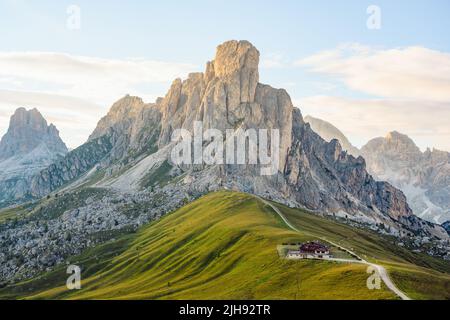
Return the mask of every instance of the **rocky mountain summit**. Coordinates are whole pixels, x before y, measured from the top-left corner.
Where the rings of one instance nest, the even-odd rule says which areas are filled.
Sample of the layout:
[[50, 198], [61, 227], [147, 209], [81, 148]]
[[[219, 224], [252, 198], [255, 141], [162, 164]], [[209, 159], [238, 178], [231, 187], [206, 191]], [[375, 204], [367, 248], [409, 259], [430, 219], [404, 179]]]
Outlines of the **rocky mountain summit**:
[[11, 117], [8, 131], [3, 137], [0, 142], [0, 202], [8, 203], [12, 199], [20, 199], [25, 193], [27, 189], [27, 180], [32, 176], [48, 166], [52, 163], [62, 158], [68, 151], [66, 146], [59, 136], [59, 132], [53, 124], [48, 125], [47, 122], [37, 109], [33, 109], [28, 111], [24, 108], [18, 108]]
[[399, 188], [406, 194], [409, 203], [412, 207], [416, 215], [423, 218], [437, 223], [441, 223], [450, 219], [450, 153], [435, 149], [422, 152], [409, 137], [397, 132], [391, 132], [385, 137], [376, 138], [368, 142], [361, 150], [361, 151], [367, 162], [369, 172], [379, 179], [385, 180], [390, 182], [395, 186]]
[[[306, 208], [319, 214], [329, 215], [346, 222], [367, 226], [379, 232], [401, 237], [434, 239], [448, 241], [448, 235], [442, 227], [422, 220], [413, 215], [402, 192], [385, 182], [375, 181], [367, 171], [363, 157], [356, 158], [343, 151], [338, 140], [324, 141], [304, 120], [299, 109], [294, 108], [287, 91], [259, 83], [259, 52], [249, 41], [228, 41], [218, 47], [214, 61], [207, 62], [205, 73], [190, 73], [186, 80], [176, 79], [165, 96], [152, 103], [146, 103], [138, 97], [126, 96], [114, 104], [106, 116], [102, 118], [86, 143], [32, 177], [23, 199], [35, 199], [26, 216], [39, 215], [60, 232], [37, 242], [29, 234], [37, 222], [29, 218], [17, 224], [10, 222], [1, 236], [9, 245], [0, 256], [6, 261], [12, 261], [8, 257], [24, 256], [34, 249], [33, 258], [26, 267], [12, 262], [0, 272], [10, 279], [30, 275], [44, 251], [47, 240], [53, 249], [50, 267], [94, 243], [107, 240], [107, 236], [137, 227], [204, 194], [221, 189], [237, 190], [258, 195], [287, 205]], [[177, 129], [184, 129], [193, 134], [197, 122], [202, 122], [203, 130], [212, 129], [224, 135], [220, 141], [201, 141], [199, 145], [205, 148], [214, 143], [235, 144], [233, 135], [227, 136], [225, 131], [269, 130], [274, 129], [279, 131], [279, 153], [269, 144], [279, 168], [271, 175], [261, 175], [262, 159], [258, 153], [258, 163], [252, 165], [247, 154], [245, 164], [216, 163], [177, 164], [172, 161], [172, 152], [180, 141], [172, 139]], [[83, 199], [60, 202], [61, 197], [73, 199], [73, 194], [84, 191]], [[66, 241], [62, 234], [76, 234], [76, 241]], [[100, 193], [98, 200], [92, 200], [90, 193]], [[81, 211], [83, 215], [83, 223], [75, 222]], [[242, 145], [249, 145], [250, 141], [244, 141]], [[270, 142], [276, 139], [270, 135]]]

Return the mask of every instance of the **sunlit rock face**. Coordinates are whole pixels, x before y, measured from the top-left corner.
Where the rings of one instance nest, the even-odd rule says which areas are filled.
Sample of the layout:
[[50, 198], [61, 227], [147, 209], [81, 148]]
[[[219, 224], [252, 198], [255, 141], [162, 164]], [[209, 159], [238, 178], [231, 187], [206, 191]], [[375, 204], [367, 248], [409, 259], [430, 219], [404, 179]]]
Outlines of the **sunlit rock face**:
[[[192, 73], [184, 82], [179, 79], [174, 81], [169, 91], [159, 104], [162, 115], [162, 130], [159, 145], [163, 146], [169, 143], [171, 135], [174, 129], [180, 128], [192, 130], [194, 121], [202, 121], [205, 130], [212, 128], [221, 130], [241, 128], [270, 129], [280, 129], [281, 146], [282, 154], [285, 155], [291, 143], [292, 119], [292, 111], [293, 107], [290, 97], [284, 89], [276, 89], [259, 83], [259, 52], [249, 41], [228, 41], [218, 47], [214, 61], [207, 63], [205, 73]], [[284, 155], [280, 160], [281, 168], [285, 163]]]

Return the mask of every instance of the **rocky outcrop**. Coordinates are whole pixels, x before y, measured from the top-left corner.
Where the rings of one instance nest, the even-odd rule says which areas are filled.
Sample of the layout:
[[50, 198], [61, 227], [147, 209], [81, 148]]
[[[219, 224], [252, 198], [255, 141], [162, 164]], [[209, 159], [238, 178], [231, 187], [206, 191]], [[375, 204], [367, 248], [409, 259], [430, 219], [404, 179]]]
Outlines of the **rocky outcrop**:
[[[192, 188], [206, 192], [218, 189], [224, 186], [248, 192], [267, 195], [280, 201], [303, 206], [309, 209], [324, 212], [344, 214], [354, 219], [372, 223], [385, 223], [398, 232], [402, 228], [394, 225], [403, 223], [414, 232], [420, 232], [421, 223], [408, 223], [409, 219], [412, 214], [403, 193], [387, 183], [376, 181], [367, 173], [363, 157], [356, 158], [342, 151], [341, 145], [335, 140], [327, 143], [305, 123], [299, 110], [294, 108], [287, 92], [282, 89], [276, 89], [258, 82], [258, 70], [259, 52], [247, 41], [230, 41], [218, 47], [215, 60], [207, 63], [205, 73], [192, 73], [185, 81], [176, 78], [166, 96], [148, 108], [161, 111], [161, 131], [158, 140], [160, 150], [170, 144], [173, 130], [183, 128], [192, 132], [194, 121], [202, 121], [205, 130], [211, 128], [223, 131], [227, 129], [280, 129], [280, 170], [275, 176], [262, 177], [249, 166], [217, 165], [212, 168], [183, 168], [184, 174], [191, 172], [189, 182]], [[130, 169], [118, 183], [106, 184], [118, 187], [129, 186], [125, 181], [136, 177], [135, 171], [145, 172], [145, 165], [150, 171], [158, 164], [149, 158], [138, 163], [139, 170]], [[429, 229], [425, 224], [424, 229]]]
[[53, 124], [48, 125], [46, 121], [37, 109], [27, 110], [19, 107], [11, 118], [9, 127], [7, 132], [0, 141], [0, 206], [7, 205], [17, 199], [24, 198], [29, 188], [28, 180], [32, 176], [48, 166], [52, 163], [60, 159], [67, 153], [67, 149], [64, 143], [59, 136], [59, 132]]
[[409, 203], [412, 207], [415, 214], [423, 218], [436, 223], [442, 223], [450, 218], [450, 153], [442, 151], [428, 149], [423, 153], [409, 137], [397, 132], [391, 132], [385, 137], [376, 138], [368, 142], [361, 150], [361, 151], [367, 162], [369, 172], [374, 175], [377, 179], [389, 181], [396, 187], [401, 189], [406, 194]]
[[129, 156], [135, 157], [144, 151], [148, 153], [156, 151], [154, 147], [159, 136], [161, 124], [161, 113], [156, 104], [145, 104], [140, 97], [127, 96], [114, 103], [107, 115], [100, 120], [95, 130], [90, 136], [88, 142], [106, 135], [111, 136], [113, 141], [111, 153], [109, 157], [111, 161], [125, 158]]
[[308, 115], [304, 118], [305, 122], [309, 123], [313, 131], [320, 135], [323, 139], [329, 142], [334, 139], [337, 139], [340, 143], [343, 149], [355, 157], [357, 157], [360, 155], [360, 151], [354, 146], [351, 143], [343, 133], [337, 128], [328, 122]]

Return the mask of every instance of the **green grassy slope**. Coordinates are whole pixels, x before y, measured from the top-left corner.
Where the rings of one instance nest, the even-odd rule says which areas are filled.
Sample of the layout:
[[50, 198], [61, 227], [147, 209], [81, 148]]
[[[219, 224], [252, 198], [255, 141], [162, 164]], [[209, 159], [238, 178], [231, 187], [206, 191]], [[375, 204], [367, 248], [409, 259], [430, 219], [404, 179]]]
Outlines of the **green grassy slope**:
[[397, 240], [391, 237], [382, 237], [378, 234], [364, 229], [359, 229], [295, 209], [291, 209], [279, 204], [274, 204], [281, 210], [283, 214], [293, 225], [309, 234], [323, 237], [352, 250], [366, 260], [385, 266], [397, 287], [413, 299], [450, 299], [450, 263], [444, 260], [431, 257], [423, 253], [416, 253], [396, 245]]
[[394, 295], [383, 286], [381, 290], [369, 290], [366, 286], [367, 274], [365, 265], [317, 261], [286, 261], [278, 256], [277, 245], [286, 242], [296, 242], [316, 239], [313, 233], [317, 223], [330, 223], [330, 228], [339, 224], [304, 213], [302, 221], [306, 219], [310, 225], [304, 234], [292, 232], [270, 208], [250, 195], [227, 192], [219, 192], [210, 194], [143, 228], [139, 232], [90, 250], [81, 256], [72, 258], [70, 262], [82, 267], [82, 290], [68, 291], [65, 285], [67, 276], [63, 267], [35, 279], [6, 288], [0, 289], [0, 298], [67, 299], [397, 299]]

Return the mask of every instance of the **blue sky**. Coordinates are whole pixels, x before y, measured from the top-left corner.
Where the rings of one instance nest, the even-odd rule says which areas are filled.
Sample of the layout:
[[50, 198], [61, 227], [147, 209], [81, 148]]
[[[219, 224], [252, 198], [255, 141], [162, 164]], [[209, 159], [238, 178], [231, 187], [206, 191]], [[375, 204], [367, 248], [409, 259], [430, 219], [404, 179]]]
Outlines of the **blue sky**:
[[[117, 61], [139, 60], [165, 63], [152, 68], [162, 76], [149, 73], [150, 81], [131, 81], [108, 90], [106, 79], [99, 91], [110, 91], [110, 95], [97, 95], [67, 87], [79, 87], [72, 82], [83, 81], [82, 76], [60, 82], [58, 75], [40, 77], [28, 75], [19, 70], [24, 60], [23, 55], [15, 68], [0, 74], [0, 90], [7, 99], [0, 94], [0, 135], [6, 130], [10, 109], [21, 103], [33, 104], [33, 97], [49, 119], [57, 125], [64, 139], [72, 146], [79, 144], [86, 138], [100, 116], [106, 112], [110, 104], [125, 93], [139, 94], [150, 100], [166, 92], [172, 75], [182, 76], [189, 71], [203, 71], [205, 62], [212, 59], [217, 45], [229, 39], [245, 39], [251, 41], [261, 52], [261, 82], [287, 89], [293, 100], [302, 111], [332, 121], [358, 146], [370, 138], [394, 130], [407, 131], [421, 147], [432, 146], [449, 149], [450, 132], [440, 122], [436, 130], [414, 127], [416, 118], [402, 121], [400, 115], [405, 113], [408, 104], [415, 103], [414, 112], [435, 115], [436, 119], [447, 116], [450, 103], [445, 94], [405, 96], [402, 88], [398, 88], [398, 93], [367, 84], [367, 79], [356, 79], [353, 69], [336, 70], [335, 63], [351, 64], [357, 63], [359, 69], [362, 56], [369, 65], [373, 61], [397, 61], [388, 57], [398, 54], [389, 50], [399, 49], [410, 65], [415, 65], [416, 61], [441, 61], [450, 50], [450, 2], [445, 0], [423, 1], [382, 1], [378, 0], [316, 1], [122, 1], [115, 0], [79, 1], [50, 1], [0, 0], [0, 52], [8, 55], [29, 53], [62, 53], [75, 57], [86, 57]], [[390, 106], [396, 114], [388, 124], [357, 123], [353, 125], [348, 116], [360, 104], [358, 111], [377, 100], [383, 106], [366, 108], [375, 115], [385, 114]], [[317, 59], [306, 63], [300, 61], [330, 50], [338, 50], [341, 58], [326, 62], [330, 66], [325, 70], [317, 70]], [[381, 8], [381, 30], [369, 30], [365, 24], [369, 16], [366, 11], [371, 4]], [[66, 11], [69, 5], [77, 5], [81, 10], [81, 29], [69, 30], [66, 26], [68, 15]], [[70, 125], [68, 119], [77, 116], [76, 103], [85, 104], [78, 114], [89, 108], [89, 117], [80, 114], [80, 123]], [[58, 111], [53, 107], [55, 101], [46, 103], [43, 95], [62, 104]], [[174, 64], [173, 70], [164, 75], [167, 64]], [[427, 64], [415, 74], [419, 79]], [[424, 48], [428, 51], [405, 50], [417, 47]], [[349, 61], [344, 58], [355, 55], [358, 59]], [[363, 120], [364, 116], [354, 116], [354, 121]], [[60, 72], [72, 72], [71, 67]], [[36, 56], [27, 56], [28, 61]], [[42, 55], [38, 60], [42, 66]]]

